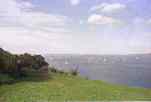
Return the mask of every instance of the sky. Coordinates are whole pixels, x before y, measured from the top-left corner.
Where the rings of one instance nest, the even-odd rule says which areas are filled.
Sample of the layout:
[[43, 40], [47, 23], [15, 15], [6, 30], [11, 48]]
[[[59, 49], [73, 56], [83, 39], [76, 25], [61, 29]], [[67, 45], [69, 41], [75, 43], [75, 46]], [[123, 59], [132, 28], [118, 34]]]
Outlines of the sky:
[[50, 53], [61, 54], [65, 53], [66, 54], [125, 54], [151, 53], [151, 0], [0, 0], [0, 47], [4, 48], [4, 49], [14, 53], [24, 53], [26, 52], [36, 54], [46, 54]]

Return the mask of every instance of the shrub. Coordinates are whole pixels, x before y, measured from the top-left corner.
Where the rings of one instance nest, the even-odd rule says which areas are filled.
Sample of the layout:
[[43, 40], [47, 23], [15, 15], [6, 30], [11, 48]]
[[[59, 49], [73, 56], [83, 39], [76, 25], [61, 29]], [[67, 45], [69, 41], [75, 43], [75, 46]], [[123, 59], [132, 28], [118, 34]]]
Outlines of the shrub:
[[54, 67], [50, 67], [49, 70], [50, 68], [50, 72], [57, 73], [59, 71]]
[[11, 84], [15, 82], [15, 79], [12, 77], [6, 74], [0, 74], [0, 85], [3, 84]]
[[75, 76], [78, 75], [79, 71], [78, 73], [78, 68], [74, 69], [71, 69], [70, 73]]
[[0, 83], [8, 83], [12, 81], [14, 79], [12, 78], [19, 79], [23, 77], [37, 76], [44, 77], [46, 78], [48, 74], [48, 64], [45, 60], [43, 56], [39, 55], [31, 55], [27, 53], [20, 55], [15, 55], [3, 50], [3, 49], [0, 48]]

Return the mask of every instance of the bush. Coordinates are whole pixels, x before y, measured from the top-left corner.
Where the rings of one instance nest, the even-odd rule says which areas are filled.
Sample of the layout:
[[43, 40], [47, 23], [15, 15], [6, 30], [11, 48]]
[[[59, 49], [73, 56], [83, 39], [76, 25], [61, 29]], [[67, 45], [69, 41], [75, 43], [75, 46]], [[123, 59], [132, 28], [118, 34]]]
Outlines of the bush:
[[50, 72], [57, 73], [59, 71], [54, 67], [50, 67], [49, 70], [50, 68]]
[[0, 48], [0, 83], [11, 83], [13, 81], [13, 77], [14, 78], [18, 80], [22, 78], [23, 77], [44, 77], [44, 78], [48, 77], [48, 64], [45, 60], [43, 56], [39, 55], [31, 55], [27, 53], [20, 55], [15, 55], [8, 52]]
[[77, 76], [78, 74], [79, 73], [77, 67], [76, 69], [72, 69], [70, 72], [72, 75]]
[[0, 85], [3, 84], [11, 84], [15, 82], [15, 79], [12, 77], [6, 74], [0, 74]]

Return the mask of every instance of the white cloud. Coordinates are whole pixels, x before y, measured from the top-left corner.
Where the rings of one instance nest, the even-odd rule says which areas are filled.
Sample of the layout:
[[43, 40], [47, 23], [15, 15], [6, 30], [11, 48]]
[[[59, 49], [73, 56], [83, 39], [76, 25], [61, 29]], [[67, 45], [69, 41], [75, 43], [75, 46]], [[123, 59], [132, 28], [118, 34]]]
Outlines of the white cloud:
[[0, 5], [0, 21], [4, 23], [1, 23], [0, 26], [5, 26], [3, 25], [10, 26], [14, 25], [18, 26], [22, 26], [26, 28], [34, 29], [48, 30], [50, 27], [50, 29], [54, 28], [54, 26], [56, 27], [55, 30], [58, 26], [59, 30], [60, 28], [64, 28], [69, 22], [69, 18], [65, 16], [59, 15], [55, 15], [46, 13], [39, 11], [34, 11], [31, 9], [35, 6], [29, 2], [18, 2], [15, 0], [4, 0]]
[[[1, 46], [8, 50], [17, 53], [29, 52], [30, 53], [84, 53], [82, 54], [89, 53], [95, 54], [98, 53], [107, 53], [111, 54], [115, 53], [120, 54], [118, 53], [138, 52], [134, 49], [141, 49], [143, 50], [151, 48], [150, 45], [150, 33], [145, 35], [145, 37], [143, 39], [142, 35], [144, 36], [140, 31], [140, 27], [136, 32], [130, 30], [130, 32], [122, 30], [122, 32], [110, 29], [110, 27], [104, 25], [113, 25], [120, 24], [121, 20], [112, 17], [96, 14], [92, 14], [88, 19], [88, 24], [94, 25], [99, 25], [99, 31], [97, 32], [89, 31], [89, 27], [87, 30], [87, 25], [85, 25], [87, 21], [83, 20], [79, 21], [78, 24], [82, 24], [82, 30], [86, 28], [85, 32], [72, 31], [71, 34], [68, 27], [72, 28], [74, 26], [69, 24], [71, 22], [70, 18], [66, 16], [53, 14], [49, 13], [45, 13], [36, 9], [36, 5], [34, 5], [28, 0], [1, 0], [0, 7], [0, 48]], [[129, 34], [133, 35], [134, 33], [134, 38], [136, 38], [138, 43], [136, 45], [134, 40], [132, 39], [134, 42], [130, 42], [131, 47], [129, 50], [128, 42], [127, 38], [131, 39], [133, 37], [129, 37]], [[124, 32], [127, 32], [128, 37], [123, 36], [123, 40], [121, 38]], [[134, 29], [133, 25], [129, 26], [128, 24], [128, 29]], [[79, 5], [79, 0], [77, 3], [73, 3], [73, 5]], [[104, 28], [105, 29], [100, 29], [100, 25], [103, 25]], [[135, 22], [139, 22], [142, 20], [136, 19]], [[140, 33], [140, 37], [138, 40], [138, 32]], [[111, 10], [107, 10], [108, 12]], [[80, 42], [83, 41], [83, 43]]]
[[133, 19], [132, 20], [129, 24], [131, 26], [130, 29], [137, 31], [139, 30], [139, 32], [142, 31], [142, 32], [146, 32], [150, 31], [151, 21], [150, 19], [146, 19], [141, 17], [136, 17]]
[[[56, 54], [58, 50], [55, 49], [61, 49], [62, 46], [66, 46], [63, 44], [67, 44], [61, 39], [64, 39], [62, 34], [60, 35], [57, 33], [53, 33], [40, 31], [36, 30], [37, 31], [29, 30], [25, 29], [21, 27], [6, 27], [2, 28], [1, 26], [0, 31], [0, 35], [1, 35], [0, 39], [0, 43], [1, 47], [5, 48], [5, 49], [15, 53], [23, 53], [27, 52], [34, 53], [41, 53], [56, 52]], [[55, 45], [57, 44], [61, 46], [59, 46]]]
[[[7, 0], [6, 0], [2, 1], [1, 0], [0, 7], [0, 37], [0, 46], [1, 46], [11, 51], [19, 53], [27, 52], [34, 53], [44, 53], [49, 52], [49, 50], [55, 51], [55, 49], [62, 49], [59, 47], [64, 46], [65, 42], [61, 39], [64, 39], [63, 34], [69, 32], [68, 25], [71, 21], [67, 16], [45, 13], [41, 11], [36, 10], [33, 10], [35, 6], [28, 1]], [[60, 44], [57, 47], [56, 44]]]
[[70, 0], [71, 5], [75, 6], [79, 4], [80, 2], [80, 0]]
[[149, 26], [150, 28], [151, 22], [151, 18], [149, 19], [142, 18], [140, 17], [136, 17], [133, 21], [134, 24], [138, 26]]
[[122, 11], [126, 8], [126, 5], [118, 3], [111, 3], [113, 4], [106, 3], [102, 3], [100, 4], [95, 6], [90, 9], [90, 11], [100, 12], [101, 13], [118, 13]]
[[27, 12], [29, 13], [24, 13], [24, 17], [21, 17], [20, 20], [20, 24], [21, 22], [23, 26], [28, 27], [32, 29], [48, 30], [48, 31], [54, 28], [54, 29], [58, 29], [56, 28], [60, 29], [60, 28], [62, 29], [66, 27], [67, 23], [69, 23], [68, 21], [68, 17], [64, 16], [57, 15], [53, 15], [40, 12]]
[[151, 24], [151, 19], [150, 20], [149, 18], [148, 23]]
[[104, 16], [96, 14], [91, 15], [88, 19], [88, 23], [90, 24], [101, 25], [112, 25], [118, 24], [122, 23], [118, 20], [111, 17]]
[[139, 23], [139, 25], [147, 23], [146, 21], [148, 21], [143, 18], [139, 17], [136, 17], [133, 19], [133, 23], [138, 25]]
[[79, 24], [82, 24], [80, 25], [84, 24], [84, 21], [83, 20], [80, 20]]

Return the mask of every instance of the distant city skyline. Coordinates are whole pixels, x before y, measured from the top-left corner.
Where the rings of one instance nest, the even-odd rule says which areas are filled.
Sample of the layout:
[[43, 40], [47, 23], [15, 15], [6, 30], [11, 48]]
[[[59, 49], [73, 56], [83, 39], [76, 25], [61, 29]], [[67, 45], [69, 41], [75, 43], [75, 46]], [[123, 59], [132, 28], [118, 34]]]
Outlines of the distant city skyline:
[[0, 5], [0, 47], [5, 49], [14, 53], [24, 53], [26, 52], [36, 54], [47, 54], [51, 53], [62, 54], [120, 54], [128, 54], [151, 53], [151, 5], [151, 0], [1, 0]]

